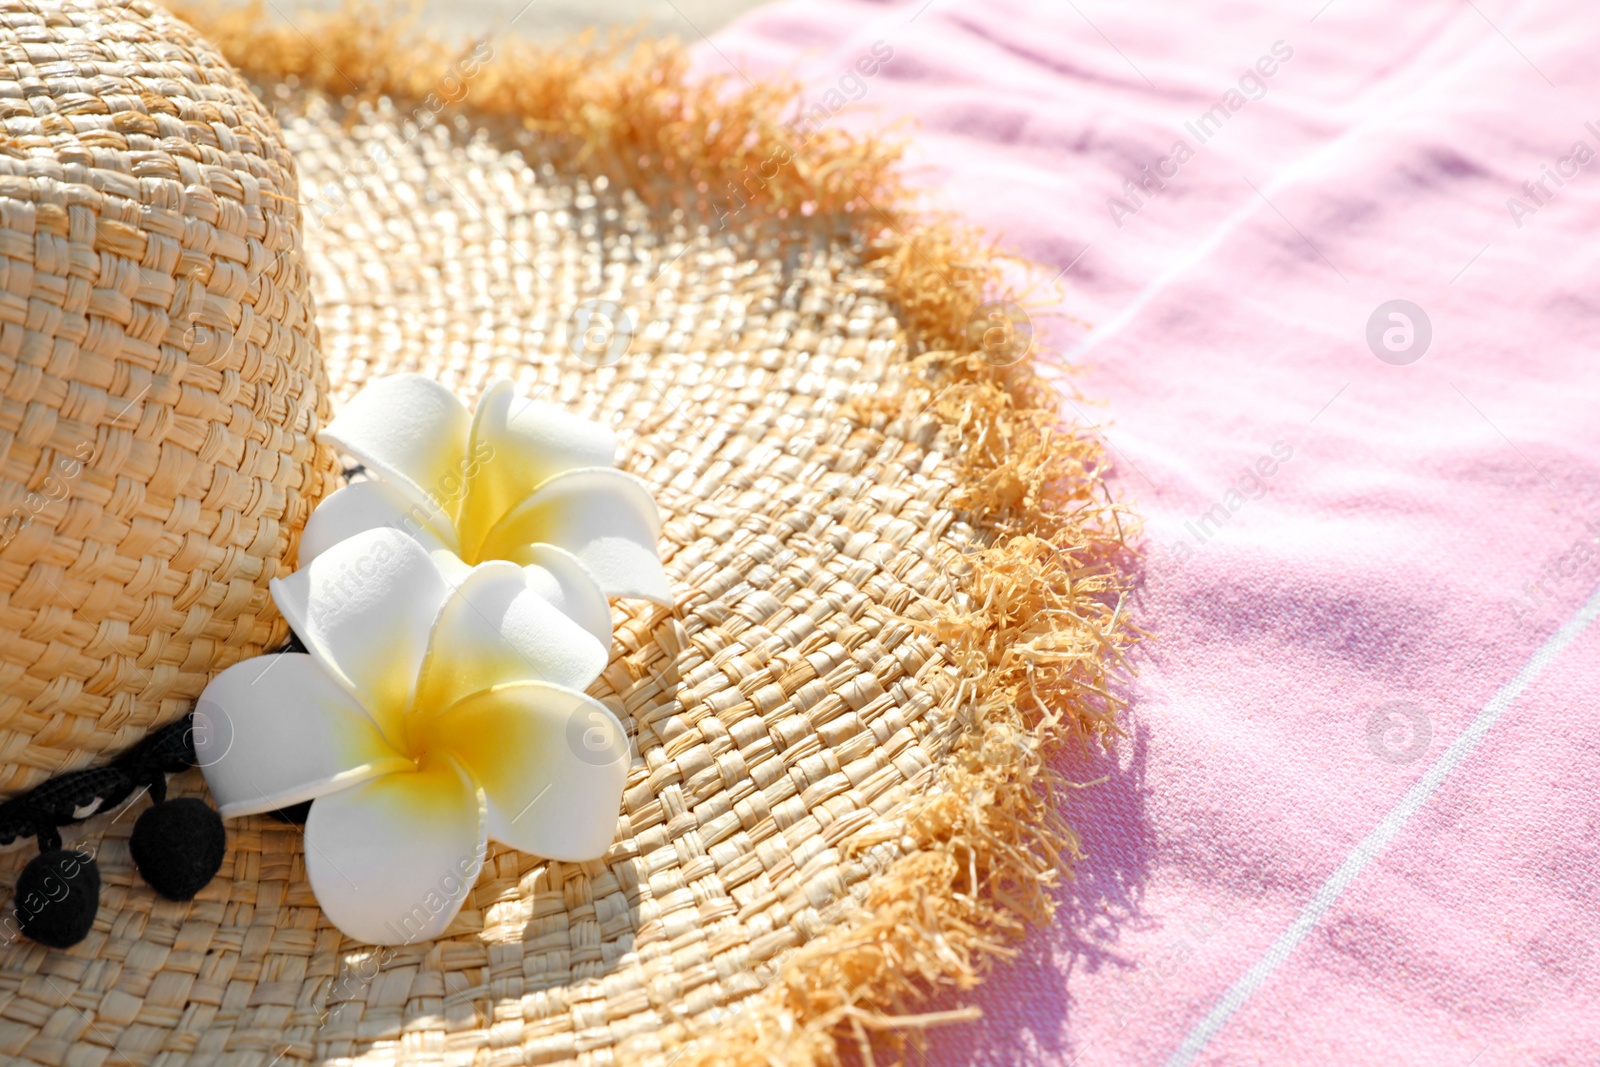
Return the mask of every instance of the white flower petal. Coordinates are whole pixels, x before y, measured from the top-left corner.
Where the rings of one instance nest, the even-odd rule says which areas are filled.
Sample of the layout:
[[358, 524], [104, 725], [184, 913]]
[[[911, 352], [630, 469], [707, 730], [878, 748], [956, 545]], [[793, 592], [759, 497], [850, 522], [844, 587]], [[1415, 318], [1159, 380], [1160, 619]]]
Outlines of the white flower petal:
[[433, 624], [451, 591], [436, 566], [417, 541], [398, 530], [386, 528], [363, 532], [330, 547], [303, 569], [271, 583], [272, 598], [309, 651], [342, 680], [398, 748], [402, 718], [410, 704]]
[[419, 374], [402, 374], [376, 379], [356, 394], [319, 436], [358, 459], [374, 473], [397, 484], [413, 501], [439, 500], [449, 511], [464, 491], [464, 465], [472, 419], [455, 393], [432, 379]]
[[528, 587], [528, 577], [515, 564], [499, 561], [476, 566], [440, 611], [417, 686], [415, 708], [423, 716], [443, 710], [467, 696], [503, 683], [538, 680], [581, 689], [595, 680], [608, 662], [608, 647]]
[[565, 550], [549, 544], [528, 545], [515, 554], [511, 561], [522, 567], [530, 588], [594, 636], [606, 650], [611, 648], [613, 633], [610, 603], [595, 579], [575, 556]]
[[305, 826], [305, 861], [312, 890], [328, 919], [347, 936], [370, 944], [397, 945], [429, 940], [442, 934], [459, 911], [481, 870], [486, 851], [486, 804], [484, 795], [454, 759], [444, 756], [424, 761], [419, 769], [390, 774], [314, 801]]
[[299, 566], [303, 567], [336, 544], [371, 529], [394, 528], [411, 535], [430, 553], [442, 549], [455, 552], [457, 548], [453, 521], [430, 503], [414, 503], [390, 483], [374, 479], [352, 483], [337, 490], [322, 501], [312, 512], [301, 535], [299, 550]]
[[446, 583], [452, 588], [458, 587], [472, 571], [472, 566], [466, 563], [453, 551], [447, 547], [439, 547], [430, 552], [432, 560]]
[[545, 858], [577, 862], [603, 856], [615, 837], [622, 795], [631, 760], [624, 728], [604, 705], [578, 692], [538, 683], [506, 685], [471, 697], [430, 721], [429, 744], [456, 754], [488, 797], [489, 837]]
[[596, 579], [603, 591], [610, 596], [633, 596], [671, 605], [672, 593], [656, 549], [660, 531], [659, 513], [647, 489], [633, 477], [611, 468], [575, 470], [552, 477], [491, 529], [481, 548], [485, 558], [513, 558], [524, 545], [548, 542], [573, 554]]
[[564, 471], [590, 467], [610, 467], [615, 457], [615, 436], [608, 428], [559, 408], [519, 397], [511, 382], [503, 379], [492, 383], [479, 401], [470, 432], [469, 454], [481, 461], [481, 468], [472, 480], [458, 515], [463, 557], [476, 562], [487, 558], [475, 552], [485, 532], [543, 481]]
[[225, 669], [210, 682], [197, 702], [193, 737], [200, 767], [224, 817], [232, 817], [273, 810], [312, 799], [412, 765], [386, 742], [375, 724], [345, 689], [309, 655], [295, 653], [256, 657]]

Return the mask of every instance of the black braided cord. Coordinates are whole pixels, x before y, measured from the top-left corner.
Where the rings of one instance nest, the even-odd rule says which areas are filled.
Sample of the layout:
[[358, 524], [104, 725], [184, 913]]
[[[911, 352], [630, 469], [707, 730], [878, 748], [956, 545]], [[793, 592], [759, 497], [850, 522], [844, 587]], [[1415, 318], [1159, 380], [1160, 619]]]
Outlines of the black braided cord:
[[[193, 712], [149, 735], [126, 754], [110, 764], [59, 775], [25, 793], [0, 803], [0, 847], [21, 838], [37, 836], [42, 852], [61, 847], [58, 827], [78, 822], [115, 807], [141, 786], [149, 786], [154, 803], [165, 800], [166, 775], [198, 765], [193, 742]], [[305, 652], [305, 647], [293, 634], [282, 652]]]
[[198, 765], [193, 743], [193, 713], [152, 733], [120, 759], [108, 765], [66, 773], [46, 781], [29, 792], [0, 803], [0, 847], [22, 837], [39, 837], [42, 851], [60, 847], [58, 827], [80, 821], [118, 805], [140, 786], [149, 785], [156, 801], [164, 799], [166, 775]]

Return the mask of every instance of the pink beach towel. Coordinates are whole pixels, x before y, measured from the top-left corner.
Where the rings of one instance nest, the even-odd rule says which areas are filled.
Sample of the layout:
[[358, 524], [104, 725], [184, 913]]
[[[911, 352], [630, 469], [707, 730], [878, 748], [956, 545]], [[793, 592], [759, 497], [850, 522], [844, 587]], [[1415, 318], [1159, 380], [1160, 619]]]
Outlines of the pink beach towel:
[[1053, 928], [1036, 930], [975, 996], [984, 1020], [934, 1034], [934, 1064], [1409, 1064], [1421, 1065], [1600, 1064], [1600, 625], [1600, 475], [1600, 251], [1600, 71], [1594, 10], [1532, 0], [1258, 3], [791, 0], [756, 12], [698, 47], [705, 67], [803, 77], [816, 120], [868, 127], [913, 118], [913, 159], [933, 200], [1060, 272], [1070, 318], [1036, 317], [1035, 326], [1070, 357], [1083, 395], [1062, 417], [1101, 426], [1117, 467], [1114, 488], [1147, 519], [1140, 620], [1161, 637], [1145, 649], [1124, 738], [1110, 757], [1067, 764], [1074, 778], [1110, 780], [1080, 794], [1069, 813], [1087, 846]]

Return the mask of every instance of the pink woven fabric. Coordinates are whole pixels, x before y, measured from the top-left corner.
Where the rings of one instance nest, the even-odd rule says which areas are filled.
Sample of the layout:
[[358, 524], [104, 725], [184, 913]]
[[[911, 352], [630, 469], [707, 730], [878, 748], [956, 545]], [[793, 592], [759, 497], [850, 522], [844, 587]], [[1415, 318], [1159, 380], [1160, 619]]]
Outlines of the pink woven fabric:
[[1594, 12], [1552, 2], [1307, 0], [1303, 4], [977, 0], [792, 0], [759, 10], [698, 47], [705, 67], [803, 78], [812, 120], [875, 127], [910, 116], [913, 160], [936, 208], [956, 211], [1061, 275], [1069, 318], [1035, 316], [1036, 327], [1071, 355], [1084, 396], [1063, 417], [1102, 424], [1116, 463], [1115, 489], [1145, 517], [1149, 560], [1137, 613], [1161, 638], [1144, 650], [1126, 735], [1110, 758], [1066, 767], [1079, 780], [1111, 776], [1072, 805], [1087, 848], [1053, 928], [1036, 931], [974, 996], [986, 1019], [935, 1034], [932, 1064], [1600, 1064], [1600, 765], [1600, 626], [1586, 627], [1600, 575], [1600, 379], [1594, 347], [1600, 336], [1600, 86]]

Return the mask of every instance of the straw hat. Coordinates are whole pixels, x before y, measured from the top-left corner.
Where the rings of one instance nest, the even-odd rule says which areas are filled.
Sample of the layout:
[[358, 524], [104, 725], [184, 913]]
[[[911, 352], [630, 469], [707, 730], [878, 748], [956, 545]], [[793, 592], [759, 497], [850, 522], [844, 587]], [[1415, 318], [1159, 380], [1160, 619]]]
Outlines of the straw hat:
[[334, 456], [313, 437], [330, 412], [298, 220], [293, 163], [268, 112], [235, 73], [184, 26], [163, 15], [130, 22], [121, 7], [6, 5], [0, 18], [6, 81], [0, 156], [0, 225], [5, 237], [0, 353], [0, 667], [0, 795], [14, 794], [60, 772], [89, 766], [186, 713], [214, 671], [283, 641], [287, 629], [268, 606], [267, 583], [287, 570], [309, 510], [334, 483]]
[[[230, 822], [219, 874], [189, 902], [152, 894], [134, 869], [128, 834], [145, 799], [62, 828], [69, 846], [94, 855], [103, 886], [89, 936], [62, 950], [17, 938], [0, 948], [0, 1050], [18, 1063], [815, 1063], [964, 1013], [924, 1013], [920, 1000], [943, 986], [967, 987], [1024, 920], [1048, 917], [1048, 881], [1077, 848], [1060, 815], [1050, 752], [1107, 738], [1118, 706], [1107, 678], [1132, 637], [1116, 565], [1126, 522], [1099, 482], [1105, 463], [1093, 438], [1059, 428], [1025, 321], [988, 250], [907, 214], [889, 146], [782, 124], [788, 91], [696, 82], [672, 47], [615, 43], [548, 55], [500, 39], [449, 49], [411, 42], [375, 11], [347, 11], [302, 35], [245, 15], [184, 11], [220, 51], [150, 4], [0, 4], [8, 113], [0, 194], [15, 320], [0, 306], [7, 481], [29, 486], [66, 428], [112, 445], [83, 463], [81, 493], [40, 512], [53, 536], [32, 566], [71, 577], [93, 604], [47, 602], [0, 550], [7, 782], [13, 793], [64, 767], [100, 766], [176, 715], [215, 671], [285, 635], [261, 584], [291, 567], [307, 510], [338, 480], [311, 435], [368, 380], [407, 370], [434, 376], [471, 405], [494, 376], [617, 431], [620, 465], [648, 485], [664, 517], [660, 548], [675, 603], [616, 602], [611, 664], [590, 691], [627, 726], [631, 763], [613, 845], [600, 861], [562, 864], [494, 844], [466, 905], [440, 939], [386, 949], [352, 943], [327, 921], [308, 888], [301, 827], [261, 815]], [[98, 269], [133, 272], [105, 296], [76, 241], [89, 211], [116, 221]], [[170, 379], [161, 401], [120, 438], [110, 404]], [[221, 359], [178, 326], [190, 309], [233, 345]], [[170, 794], [206, 798], [205, 781], [193, 770], [172, 776]], [[219, 53], [242, 66], [282, 132], [228, 70]], [[14, 884], [27, 850], [1, 856], [0, 884]], [[46, 652], [60, 682], [27, 665], [22, 650]]]

